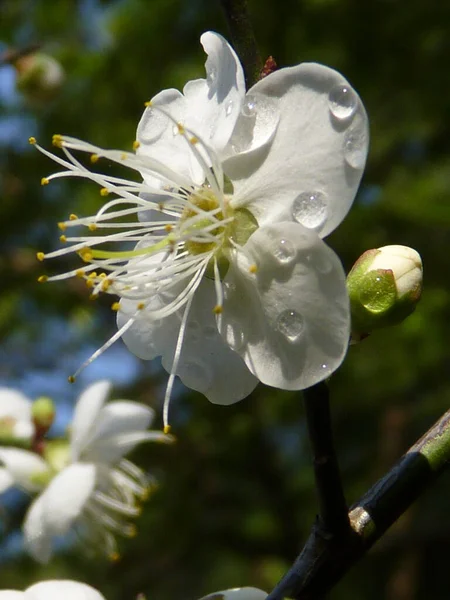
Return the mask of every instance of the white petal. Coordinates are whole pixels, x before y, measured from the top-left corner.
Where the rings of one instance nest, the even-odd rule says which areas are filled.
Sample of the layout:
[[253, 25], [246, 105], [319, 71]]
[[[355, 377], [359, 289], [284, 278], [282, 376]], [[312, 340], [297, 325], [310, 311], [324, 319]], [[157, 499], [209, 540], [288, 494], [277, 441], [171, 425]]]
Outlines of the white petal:
[[100, 462], [115, 463], [125, 454], [131, 451], [137, 443], [119, 444], [117, 442], [121, 436], [127, 436], [127, 434], [141, 433], [149, 427], [154, 415], [154, 411], [149, 407], [136, 402], [126, 401], [116, 401], [110, 403], [101, 410], [96, 428], [95, 434], [88, 446], [82, 454], [83, 460], [94, 462]]
[[31, 421], [31, 401], [22, 393], [8, 388], [0, 387], [0, 419], [6, 417], [10, 417], [14, 419], [27, 421]]
[[259, 229], [251, 236], [245, 247], [258, 266], [257, 274], [249, 273], [248, 264], [241, 253], [225, 278], [225, 298], [221, 331], [226, 339], [231, 340], [237, 330], [243, 333], [242, 347], [238, 349], [250, 370], [264, 383], [283, 389], [304, 389], [328, 377], [341, 363], [347, 350], [350, 325], [349, 306], [344, 269], [337, 256], [313, 231], [292, 223], [282, 223]]
[[48, 471], [48, 465], [40, 456], [32, 452], [26, 450], [15, 448], [0, 448], [0, 462], [2, 462], [12, 477], [14, 484], [28, 491], [38, 491], [42, 486], [36, 483], [33, 478], [37, 475], [44, 473]]
[[104, 597], [96, 590], [92, 587], [86, 584], [74, 581], [64, 580], [53, 580], [40, 582], [30, 587], [26, 590], [24, 600], [104, 600]]
[[110, 392], [111, 384], [109, 381], [103, 380], [95, 383], [87, 387], [79, 397], [75, 408], [71, 431], [71, 442], [72, 460], [77, 460], [80, 454], [93, 436], [99, 414]]
[[[245, 85], [242, 67], [235, 52], [221, 35], [211, 32], [207, 32], [201, 36], [201, 42], [208, 56], [206, 63], [207, 80], [200, 79], [188, 82], [184, 88], [184, 95], [175, 89], [165, 90], [152, 98], [152, 105], [145, 110], [137, 129], [137, 139], [140, 143], [138, 154], [149, 156], [157, 159], [177, 173], [198, 184], [202, 184], [206, 177], [203, 169], [193, 155], [187, 142], [178, 132], [173, 120], [181, 124], [209, 145], [220, 154], [230, 139], [245, 96]], [[144, 175], [144, 179], [149, 186], [161, 187], [164, 183], [152, 176]], [[162, 109], [171, 116], [173, 121], [166, 117], [158, 108]]]
[[249, 587], [242, 587], [219, 591], [208, 595], [202, 598], [201, 600], [263, 600], [267, 597], [267, 593], [257, 588]]
[[[239, 154], [224, 161], [224, 169], [233, 182], [235, 194], [233, 206], [245, 206], [253, 213], [260, 225], [288, 220], [299, 222], [316, 230], [323, 238], [338, 226], [347, 213], [355, 197], [362, 174], [368, 147], [368, 125], [366, 113], [359, 98], [345, 79], [337, 72], [321, 65], [304, 63], [295, 67], [282, 69], [273, 73], [255, 85], [247, 94], [262, 98], [262, 102], [276, 103], [280, 118], [273, 141], [256, 152]], [[345, 86], [354, 102], [354, 111], [347, 119], [337, 119], [330, 109], [329, 96], [338, 86]]]
[[[220, 404], [231, 404], [249, 395], [259, 381], [249, 371], [241, 357], [224, 342], [218, 331], [213, 310], [216, 303], [213, 281], [204, 278], [195, 294], [186, 327], [182, 350], [178, 366], [177, 373], [186, 386], [202, 393], [212, 402]], [[124, 334], [123, 339], [131, 351], [144, 358], [152, 358], [157, 355], [161, 355], [164, 368], [170, 372], [182, 316], [176, 313], [156, 323], [150, 321], [148, 311], [143, 310], [135, 324]]]
[[96, 482], [96, 466], [92, 464], [75, 463], [62, 470], [50, 483], [43, 494], [45, 502], [44, 523], [53, 533], [58, 535], [66, 533], [69, 529], [74, 521], [80, 517], [85, 505], [92, 493]]
[[0, 600], [26, 600], [24, 593], [19, 591], [13, 590], [1, 590], [0, 593]]
[[30, 554], [38, 561], [42, 563], [47, 563], [52, 554], [52, 540], [53, 536], [65, 534], [80, 515], [94, 488], [96, 477], [96, 469], [94, 465], [88, 464], [73, 464], [62, 471], [54, 478], [46, 489], [31, 505], [26, 515], [23, 527], [25, 544]]
[[235, 52], [222, 36], [213, 32], [205, 32], [200, 39], [201, 43], [208, 56], [205, 66], [208, 79], [189, 81], [183, 89], [187, 102], [186, 125], [207, 142], [220, 154], [227, 144], [230, 138], [240, 113], [245, 91], [245, 84], [243, 72], [240, 62]]
[[14, 479], [11, 474], [6, 468], [1, 468], [0, 466], [0, 494], [4, 492], [12, 486], [14, 485]]
[[45, 507], [45, 501], [44, 494], [40, 494], [31, 504], [26, 514], [23, 525], [24, 543], [27, 550], [32, 557], [37, 561], [41, 563], [47, 563], [50, 559], [52, 555], [52, 531], [45, 523], [44, 519]]

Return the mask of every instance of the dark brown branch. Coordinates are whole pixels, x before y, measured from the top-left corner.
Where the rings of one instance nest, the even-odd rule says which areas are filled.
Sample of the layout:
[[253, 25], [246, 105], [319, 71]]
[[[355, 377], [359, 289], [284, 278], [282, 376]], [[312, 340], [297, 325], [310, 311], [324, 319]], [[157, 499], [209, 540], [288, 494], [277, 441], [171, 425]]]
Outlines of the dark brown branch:
[[263, 67], [252, 25], [249, 15], [246, 0], [220, 0], [226, 17], [233, 44], [243, 66], [247, 87], [251, 87], [260, 77], [261, 71]]
[[326, 538], [322, 534], [321, 528], [315, 525], [302, 551], [289, 571], [267, 598], [267, 600], [279, 600], [287, 596], [299, 600], [318, 600], [331, 589], [405, 511], [432, 483], [450, 464], [450, 411], [448, 411], [436, 423], [400, 460], [387, 475], [378, 481], [350, 510], [350, 531], [341, 537]]
[[328, 386], [324, 381], [304, 391], [303, 395], [310, 441], [312, 449], [315, 478], [320, 510], [319, 523], [325, 536], [340, 535], [349, 530], [348, 510], [344, 495], [337, 458], [335, 453], [332, 433]]

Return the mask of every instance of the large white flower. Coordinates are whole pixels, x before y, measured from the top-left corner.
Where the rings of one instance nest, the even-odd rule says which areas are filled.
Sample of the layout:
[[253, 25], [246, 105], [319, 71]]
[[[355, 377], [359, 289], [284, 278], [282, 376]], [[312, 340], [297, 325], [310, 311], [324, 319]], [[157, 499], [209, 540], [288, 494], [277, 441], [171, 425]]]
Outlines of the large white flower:
[[257, 588], [249, 587], [244, 587], [240, 588], [234, 588], [220, 591], [207, 595], [200, 600], [263, 600], [267, 597], [267, 593]]
[[[119, 295], [118, 332], [101, 350], [121, 336], [134, 354], [146, 360], [161, 355], [164, 367], [171, 374], [166, 399], [176, 374], [186, 385], [205, 394], [213, 403], [230, 404], [248, 395], [259, 380], [271, 386], [296, 390], [306, 388], [329, 376], [342, 362], [349, 342], [349, 304], [342, 265], [335, 253], [322, 241], [345, 217], [354, 199], [364, 167], [368, 144], [367, 116], [358, 95], [340, 73], [321, 65], [307, 63], [277, 71], [257, 83], [246, 93], [242, 68], [234, 51], [220, 35], [208, 31], [200, 38], [207, 55], [206, 78], [188, 82], [181, 93], [173, 88], [159, 93], [149, 103], [138, 126], [135, 153], [106, 150], [70, 137], [56, 135], [53, 142], [65, 152], [64, 160], [37, 146], [66, 169], [43, 179], [43, 184], [62, 176], [82, 176], [101, 185], [101, 195], [113, 194], [113, 199], [103, 205], [94, 217], [78, 218], [74, 215], [59, 225], [66, 233], [60, 238], [71, 246], [48, 254], [38, 253], [39, 260], [77, 251], [85, 262], [81, 268], [47, 279], [58, 280], [75, 275], [84, 278], [95, 296], [101, 291]], [[128, 166], [141, 174], [143, 183], [90, 171], [73, 156], [73, 150], [91, 153], [94, 164], [102, 157]], [[67, 229], [83, 224], [96, 234], [66, 237]], [[134, 249], [123, 250], [123, 242], [135, 244]], [[119, 242], [118, 250], [110, 250], [114, 242]]]
[[93, 600], [104, 600], [104, 597], [96, 590], [92, 587], [84, 583], [68, 580], [50, 580], [40, 582], [29, 587], [24, 592], [13, 590], [0, 590], [0, 600]]
[[86, 542], [93, 547], [99, 547], [113, 559], [117, 554], [114, 532], [129, 536], [134, 535], [135, 528], [128, 520], [140, 514], [139, 502], [147, 497], [152, 480], [136, 466], [122, 457], [139, 443], [145, 441], [169, 442], [171, 438], [159, 431], [147, 431], [153, 417], [153, 410], [147, 406], [132, 401], [118, 400], [104, 405], [110, 391], [110, 382], [100, 381], [89, 386], [81, 395], [77, 403], [71, 429], [69, 446], [56, 447], [54, 455], [49, 451], [47, 458], [59, 472], [31, 505], [24, 521], [25, 544], [32, 555], [39, 562], [47, 562], [52, 555], [52, 540], [54, 536], [63, 535], [72, 529]]

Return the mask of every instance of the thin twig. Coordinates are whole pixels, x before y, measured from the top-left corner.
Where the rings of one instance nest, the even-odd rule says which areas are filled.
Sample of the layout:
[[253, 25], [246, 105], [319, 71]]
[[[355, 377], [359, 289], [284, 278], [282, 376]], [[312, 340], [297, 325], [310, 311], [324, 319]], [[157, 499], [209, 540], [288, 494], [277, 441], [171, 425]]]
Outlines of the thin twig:
[[450, 409], [435, 424], [417, 443], [413, 445], [388, 474], [377, 482], [350, 510], [350, 531], [348, 535], [327, 539], [322, 536], [319, 527], [314, 526], [304, 548], [289, 571], [269, 595], [267, 600], [279, 600], [287, 596], [296, 600], [317, 600], [330, 590], [405, 511], [450, 465]]
[[227, 20], [233, 44], [243, 66], [247, 88], [251, 87], [254, 83], [260, 79], [261, 71], [263, 67], [252, 25], [249, 15], [246, 0], [220, 0]]
[[312, 449], [315, 478], [320, 510], [319, 522], [323, 529], [323, 535], [328, 536], [340, 535], [349, 530], [348, 509], [345, 498], [340, 475], [338, 463], [334, 448], [331, 421], [328, 386], [325, 382], [321, 382], [303, 392], [309, 436]]

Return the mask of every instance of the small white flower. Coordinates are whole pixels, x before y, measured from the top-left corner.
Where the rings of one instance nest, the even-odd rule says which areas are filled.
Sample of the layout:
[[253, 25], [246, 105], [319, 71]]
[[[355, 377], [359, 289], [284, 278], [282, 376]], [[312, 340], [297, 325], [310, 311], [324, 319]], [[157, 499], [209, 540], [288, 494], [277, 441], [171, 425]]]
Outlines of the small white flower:
[[84, 583], [67, 580], [51, 580], [40, 582], [29, 587], [24, 592], [13, 590], [0, 590], [0, 600], [105, 600], [103, 596], [96, 590], [92, 587]]
[[[137, 128], [136, 154], [104, 149], [70, 137], [55, 135], [54, 142], [66, 154], [64, 160], [37, 146], [65, 169], [42, 180], [44, 184], [55, 178], [70, 176], [89, 178], [101, 186], [101, 194], [114, 196], [92, 217], [70, 219], [59, 225], [64, 232], [81, 224], [96, 234], [60, 238], [71, 246], [48, 254], [37, 253], [40, 260], [78, 251], [85, 264], [80, 268], [45, 280], [59, 280], [76, 275], [85, 279], [94, 296], [103, 291], [120, 296], [117, 332], [93, 358], [121, 336], [132, 352], [146, 360], [161, 355], [164, 368], [171, 374], [166, 395], [167, 402], [175, 375], [216, 403], [228, 404], [246, 397], [259, 381], [283, 389], [302, 390], [329, 376], [340, 365], [347, 350], [350, 322], [344, 270], [336, 254], [322, 241], [345, 217], [354, 199], [364, 167], [368, 144], [367, 116], [358, 95], [340, 73], [321, 65], [308, 63], [275, 71], [245, 92], [243, 71], [235, 52], [221, 36], [209, 31], [200, 38], [207, 55], [206, 78], [188, 82], [181, 93], [174, 89], [164, 90], [150, 101]], [[143, 183], [90, 171], [73, 156], [72, 150], [91, 153], [94, 164], [102, 157], [125, 165], [141, 174]], [[122, 250], [126, 241], [136, 246], [129, 250]], [[111, 250], [111, 243], [118, 243], [118, 250]]]
[[4, 387], [0, 387], [0, 433], [8, 433], [11, 437], [27, 441], [31, 440], [34, 432], [34, 428], [32, 420], [32, 401], [19, 391]]
[[[40, 562], [47, 562], [52, 555], [52, 538], [74, 529], [82, 540], [92, 547], [99, 546], [113, 560], [117, 555], [114, 533], [130, 536], [134, 535], [135, 527], [128, 521], [140, 514], [139, 500], [145, 499], [148, 494], [152, 480], [133, 464], [122, 457], [139, 443], [145, 441], [170, 442], [171, 438], [161, 432], [147, 430], [153, 418], [153, 411], [149, 407], [135, 402], [120, 400], [104, 405], [111, 387], [108, 381], [99, 381], [88, 387], [79, 397], [71, 427], [70, 444], [67, 448], [66, 464], [31, 505], [24, 522], [25, 543], [32, 556]], [[58, 447], [56, 462], [61, 463], [61, 451]], [[52, 462], [50, 451], [47, 459]]]

